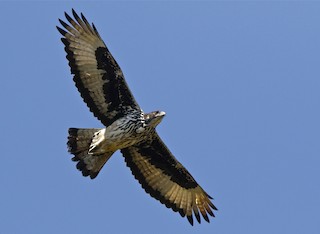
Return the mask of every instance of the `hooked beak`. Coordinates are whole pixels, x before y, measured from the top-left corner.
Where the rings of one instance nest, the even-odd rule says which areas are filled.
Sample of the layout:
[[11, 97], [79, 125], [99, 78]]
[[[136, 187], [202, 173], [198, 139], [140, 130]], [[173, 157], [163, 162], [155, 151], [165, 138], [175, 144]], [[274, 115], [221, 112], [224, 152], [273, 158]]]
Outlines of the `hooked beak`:
[[163, 117], [167, 114], [163, 111], [161, 111], [154, 116], [156, 117]]

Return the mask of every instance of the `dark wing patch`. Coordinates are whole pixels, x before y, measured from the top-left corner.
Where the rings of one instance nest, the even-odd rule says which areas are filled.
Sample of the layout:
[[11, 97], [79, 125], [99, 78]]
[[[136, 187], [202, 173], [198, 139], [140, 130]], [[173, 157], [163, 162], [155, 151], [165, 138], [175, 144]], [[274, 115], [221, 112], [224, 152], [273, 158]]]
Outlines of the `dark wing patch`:
[[179, 212], [182, 217], [187, 216], [189, 222], [193, 226], [193, 218], [192, 214], [194, 214], [199, 223], [201, 222], [200, 218], [199, 211], [207, 222], [209, 222], [208, 214], [214, 217], [214, 215], [211, 209], [217, 210], [210, 200], [211, 198], [198, 184], [187, 170], [178, 162], [165, 145], [156, 133], [152, 141], [143, 143], [123, 149], [121, 151], [125, 158], [127, 165], [131, 170], [133, 174], [145, 190], [149, 194], [174, 211]]
[[67, 31], [57, 27], [59, 31], [64, 37], [61, 39], [64, 44], [72, 74], [74, 74], [74, 81], [82, 97], [93, 114], [106, 126], [110, 125], [113, 121], [123, 116], [128, 109], [140, 109], [128, 87], [123, 74], [119, 66], [107, 48], [93, 24], [92, 27], [81, 13], [81, 19], [73, 9], [72, 11], [75, 20], [65, 13], [66, 18], [72, 26], [59, 19], [60, 23]]

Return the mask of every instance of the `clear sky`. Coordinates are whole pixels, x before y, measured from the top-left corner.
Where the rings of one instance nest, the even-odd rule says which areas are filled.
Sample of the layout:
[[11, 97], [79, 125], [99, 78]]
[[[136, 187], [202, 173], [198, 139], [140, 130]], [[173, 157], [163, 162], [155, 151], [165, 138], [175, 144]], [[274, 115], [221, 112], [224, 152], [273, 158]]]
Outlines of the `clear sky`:
[[[1, 119], [0, 222], [0, 233], [214, 233], [218, 234], [243, 233], [249, 234], [320, 233], [320, 153], [320, 2], [239, 2], [134, 2], [0, 2], [1, 34], [0, 38], [1, 50]], [[158, 132], [171, 150], [209, 194], [215, 198], [214, 203], [219, 209], [210, 224], [204, 222], [191, 227], [187, 221], [147, 195], [130, 173], [119, 151], [114, 155], [94, 181], [81, 176], [66, 149], [67, 128], [72, 127], [103, 127], [89, 111], [74, 86], [59, 34], [55, 27], [59, 18], [64, 19], [64, 10], [71, 14], [71, 8], [84, 13], [90, 22], [94, 22], [105, 42], [122, 68], [130, 87], [141, 107], [147, 112], [160, 109], [168, 114], [158, 128]]]

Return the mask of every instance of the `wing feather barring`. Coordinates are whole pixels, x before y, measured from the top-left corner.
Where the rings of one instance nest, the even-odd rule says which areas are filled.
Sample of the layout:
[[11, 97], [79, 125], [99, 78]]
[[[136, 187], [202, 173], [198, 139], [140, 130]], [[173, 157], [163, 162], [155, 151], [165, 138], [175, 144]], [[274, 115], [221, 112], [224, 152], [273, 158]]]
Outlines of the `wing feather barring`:
[[90, 25], [83, 15], [80, 16], [72, 9], [73, 18], [65, 14], [68, 24], [63, 21], [59, 20], [64, 29], [57, 27], [58, 31], [63, 35], [62, 39], [65, 49], [75, 84], [83, 99], [95, 117], [99, 119], [105, 127], [101, 129], [94, 128], [88, 129], [70, 128], [67, 145], [69, 151], [73, 156], [72, 160], [77, 162], [77, 168], [82, 172], [83, 176], [89, 176], [92, 180], [97, 176], [104, 165], [116, 150], [120, 150], [124, 157], [127, 165], [144, 190], [167, 207], [187, 218], [191, 225], [193, 225], [193, 215], [201, 223], [200, 215], [209, 223], [208, 215], [215, 217], [212, 210], [218, 210], [211, 201], [211, 197], [204, 191], [187, 170], [172, 154], [158, 135], [155, 128], [162, 120], [165, 115], [164, 111], [154, 111], [150, 113], [144, 113], [136, 102], [124, 78], [122, 71], [103, 41], [94, 25]]

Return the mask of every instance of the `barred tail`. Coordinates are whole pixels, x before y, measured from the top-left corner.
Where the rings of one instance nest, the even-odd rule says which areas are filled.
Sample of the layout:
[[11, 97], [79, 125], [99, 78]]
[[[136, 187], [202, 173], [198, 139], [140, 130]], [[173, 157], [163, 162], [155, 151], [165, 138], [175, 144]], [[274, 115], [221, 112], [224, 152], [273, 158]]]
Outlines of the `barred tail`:
[[114, 152], [108, 152], [98, 155], [94, 154], [88, 154], [88, 152], [94, 133], [102, 129], [86, 129], [70, 128], [68, 131], [69, 134], [67, 143], [69, 152], [75, 156], [71, 159], [78, 162], [76, 166], [78, 170], [82, 172], [83, 176], [90, 176], [91, 179], [94, 179], [98, 174], [104, 165]]

